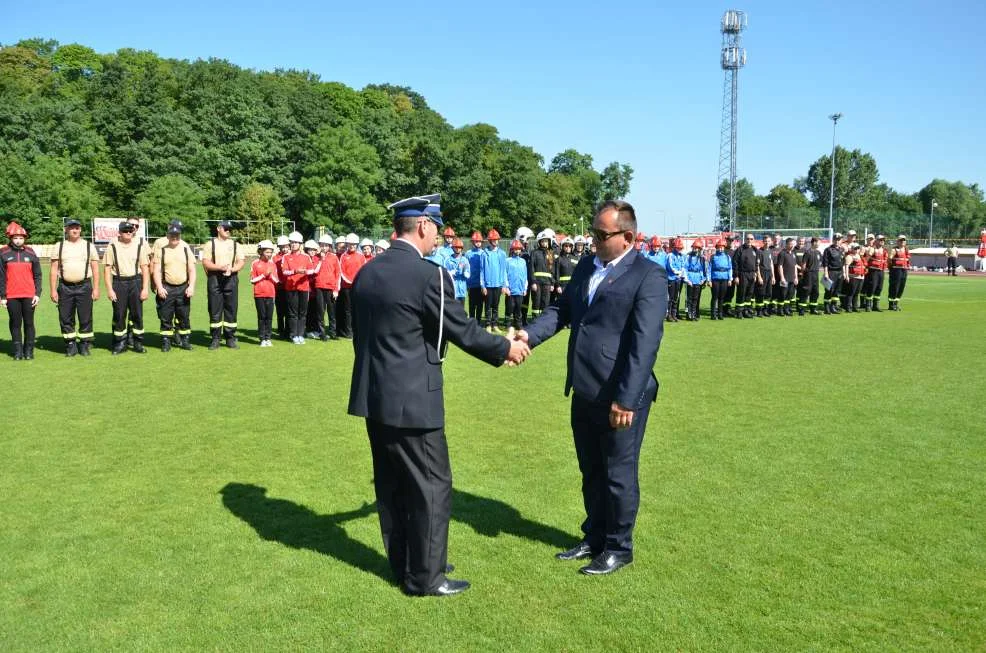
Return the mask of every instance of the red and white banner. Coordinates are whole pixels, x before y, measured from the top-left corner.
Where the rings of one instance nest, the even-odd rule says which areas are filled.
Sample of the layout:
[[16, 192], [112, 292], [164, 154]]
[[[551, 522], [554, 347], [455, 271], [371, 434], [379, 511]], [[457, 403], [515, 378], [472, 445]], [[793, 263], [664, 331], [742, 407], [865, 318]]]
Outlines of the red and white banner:
[[[92, 240], [96, 243], [105, 243], [117, 238], [119, 223], [125, 220], [121, 218], [97, 218], [92, 218]], [[136, 234], [136, 238], [144, 238], [146, 234], [146, 225], [144, 219], [139, 219], [139, 223], [138, 230]]]

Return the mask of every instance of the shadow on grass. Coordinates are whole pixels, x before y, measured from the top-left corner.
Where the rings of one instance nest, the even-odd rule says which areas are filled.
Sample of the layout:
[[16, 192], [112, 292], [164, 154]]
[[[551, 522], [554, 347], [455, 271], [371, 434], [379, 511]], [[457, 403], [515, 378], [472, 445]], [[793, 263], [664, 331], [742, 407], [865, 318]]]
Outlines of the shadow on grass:
[[224, 506], [233, 514], [251, 526], [262, 539], [277, 542], [293, 548], [309, 550], [329, 556], [358, 569], [371, 573], [390, 583], [394, 583], [387, 559], [376, 550], [349, 536], [341, 524], [347, 521], [365, 517], [375, 512], [375, 505], [366, 503], [356, 510], [320, 516], [307, 507], [288, 500], [268, 497], [266, 488], [250, 484], [230, 483], [220, 490]]
[[495, 537], [502, 533], [541, 543], [560, 549], [567, 549], [578, 541], [578, 537], [551, 526], [525, 518], [516, 508], [504, 502], [453, 488], [452, 519], [467, 524], [479, 534], [490, 537]]

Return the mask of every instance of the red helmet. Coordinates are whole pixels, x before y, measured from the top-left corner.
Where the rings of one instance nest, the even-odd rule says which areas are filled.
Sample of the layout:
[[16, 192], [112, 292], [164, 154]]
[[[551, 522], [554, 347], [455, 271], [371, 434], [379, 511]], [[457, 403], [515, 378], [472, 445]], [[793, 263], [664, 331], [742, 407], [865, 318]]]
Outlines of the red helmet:
[[672, 243], [672, 247], [676, 249], [682, 249], [684, 244], [682, 239], [680, 237], [676, 237], [673, 241]]
[[692, 244], [692, 248], [704, 248], [705, 245], [703, 239], [699, 238], [695, 238], [697, 239], [694, 239]]
[[456, 234], [451, 226], [447, 226], [443, 232], [443, 236], [448, 237], [455, 237]]
[[28, 235], [27, 231], [19, 224], [16, 222], [10, 222], [6, 228], [6, 235], [10, 238], [17, 236], [23, 236], [26, 238]]
[[487, 235], [487, 240], [498, 240], [500, 239], [500, 235], [497, 231], [496, 229], [490, 229]]
[[519, 240], [514, 240], [511, 242], [510, 249], [511, 251], [518, 250], [523, 250], [523, 247]]
[[455, 238], [452, 243], [452, 248], [463, 248], [463, 241], [459, 238]]
[[725, 240], [721, 238], [715, 242], [715, 247], [721, 247], [725, 248], [726, 244]]
[[636, 236], [636, 241], [639, 242], [646, 242], [647, 239], [643, 232], [638, 232]]
[[481, 242], [483, 239], [481, 233], [477, 231], [474, 231], [471, 236], [471, 241], [474, 242]]
[[650, 245], [651, 249], [656, 249], [662, 246], [662, 242], [660, 236], [655, 235], [650, 238]]

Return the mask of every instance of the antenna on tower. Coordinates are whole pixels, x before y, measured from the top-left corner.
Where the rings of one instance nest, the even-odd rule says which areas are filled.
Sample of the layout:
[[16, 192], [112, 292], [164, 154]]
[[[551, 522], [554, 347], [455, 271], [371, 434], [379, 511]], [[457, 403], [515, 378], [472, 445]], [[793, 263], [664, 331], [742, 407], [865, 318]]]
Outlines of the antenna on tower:
[[[738, 72], [746, 63], [746, 52], [742, 45], [741, 35], [747, 24], [746, 12], [731, 9], [724, 13], [721, 23], [722, 42], [721, 51], [721, 66], [724, 72], [718, 177], [716, 189], [716, 210], [717, 222], [724, 231], [732, 231], [736, 225], [737, 134], [738, 118], [737, 106], [738, 94]], [[719, 192], [724, 181], [728, 181], [728, 215], [721, 217]]]

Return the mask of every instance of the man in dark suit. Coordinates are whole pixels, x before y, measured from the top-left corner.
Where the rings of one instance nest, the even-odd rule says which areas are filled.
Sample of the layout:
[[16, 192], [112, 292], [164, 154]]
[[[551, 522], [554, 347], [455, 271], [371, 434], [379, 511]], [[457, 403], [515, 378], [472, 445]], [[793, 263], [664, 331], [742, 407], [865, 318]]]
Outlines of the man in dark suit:
[[633, 247], [637, 224], [632, 205], [616, 200], [604, 202], [594, 218], [592, 233], [597, 256], [582, 258], [562, 296], [525, 330], [514, 337], [535, 347], [570, 324], [565, 395], [574, 390], [571, 408], [571, 422], [581, 475], [586, 519], [582, 525], [584, 539], [572, 549], [556, 555], [561, 560], [592, 559], [580, 572], [591, 575], [612, 573], [633, 561], [632, 533], [639, 504], [638, 459], [651, 402], [655, 401], [658, 385], [653, 369], [662, 336], [667, 304], [666, 271], [638, 254]]
[[376, 257], [361, 269], [353, 285], [354, 359], [348, 414], [365, 417], [373, 461], [375, 490], [384, 544], [395, 579], [407, 594], [445, 596], [459, 593], [470, 587], [468, 582], [446, 578], [448, 527], [451, 509], [451, 474], [444, 425], [442, 360], [449, 340], [468, 353], [492, 365], [522, 362], [530, 352], [527, 344], [488, 334], [466, 315], [454, 296], [454, 283], [444, 268], [422, 258], [431, 252], [442, 221], [439, 213], [428, 207], [438, 196], [405, 199], [389, 207], [395, 211], [394, 226], [397, 237], [385, 256]]

